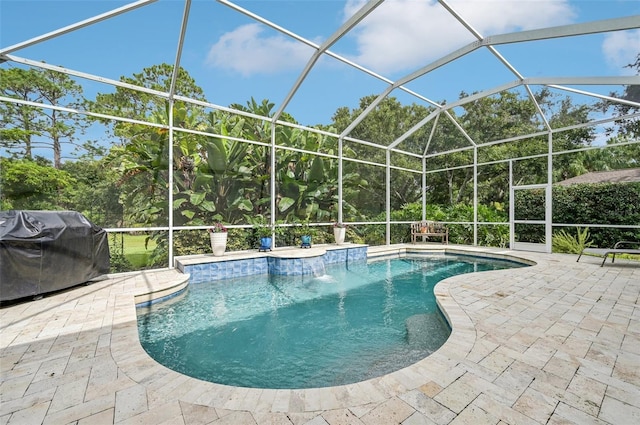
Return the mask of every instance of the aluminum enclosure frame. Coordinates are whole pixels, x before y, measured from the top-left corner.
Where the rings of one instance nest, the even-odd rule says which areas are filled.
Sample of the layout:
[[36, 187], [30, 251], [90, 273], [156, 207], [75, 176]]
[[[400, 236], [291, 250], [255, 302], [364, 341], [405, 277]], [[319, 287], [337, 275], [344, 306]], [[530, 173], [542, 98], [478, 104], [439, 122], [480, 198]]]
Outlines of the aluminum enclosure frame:
[[[73, 76], [155, 95], [168, 100], [172, 115], [174, 102], [181, 101], [259, 119], [271, 123], [271, 165], [273, 170], [276, 160], [275, 125], [281, 125], [329, 135], [338, 139], [338, 220], [343, 222], [343, 161], [368, 162], [363, 160], [343, 157], [344, 141], [363, 144], [387, 151], [385, 164], [370, 164], [385, 168], [386, 243], [390, 244], [391, 169], [403, 169], [392, 165], [391, 152], [421, 159], [421, 170], [403, 170], [421, 174], [422, 194], [422, 218], [425, 219], [427, 179], [427, 163], [439, 155], [473, 149], [474, 211], [474, 244], [477, 244], [478, 215], [477, 173], [479, 148], [544, 135], [548, 137], [546, 189], [550, 198], [553, 158], [559, 152], [553, 152], [553, 135], [563, 131], [606, 123], [623, 118], [638, 119], [640, 112], [620, 117], [612, 117], [563, 128], [552, 128], [534, 97], [531, 86], [544, 86], [640, 109], [640, 102], [608, 96], [568, 87], [570, 85], [639, 85], [639, 76], [547, 77], [526, 77], [498, 51], [497, 46], [534, 41], [620, 31], [640, 28], [640, 15], [495, 35], [484, 37], [445, 0], [438, 0], [439, 4], [471, 34], [475, 41], [443, 56], [395, 81], [389, 79], [331, 51], [330, 48], [382, 4], [385, 0], [370, 0], [320, 45], [290, 31], [228, 0], [216, 0], [221, 4], [279, 32], [285, 36], [313, 48], [314, 52], [273, 116], [262, 117], [211, 103], [185, 98], [175, 94], [177, 72], [174, 72], [169, 92], [156, 91], [68, 68], [46, 64], [34, 58], [15, 57], [14, 52], [122, 14], [148, 6], [159, 0], [140, 0], [94, 17], [10, 46], [0, 48], [0, 62], [11, 62], [22, 65], [57, 71]], [[291, 124], [279, 119], [323, 54], [331, 57], [367, 75], [383, 82], [387, 86], [367, 108], [340, 134], [334, 134], [303, 126]], [[518, 87], [524, 88], [539, 113], [544, 129], [536, 133], [499, 140], [474, 140], [453, 118], [450, 111], [479, 99]], [[478, 50], [487, 49], [514, 76], [515, 80], [442, 105], [404, 86], [414, 80]], [[392, 94], [397, 89], [437, 109], [387, 146], [371, 141], [355, 139], [349, 135], [381, 102]], [[453, 122], [468, 146], [435, 153], [428, 151], [440, 116]], [[24, 101], [0, 96], [0, 102], [23, 104], [45, 109], [51, 109], [152, 126], [162, 126], [125, 118]], [[402, 143], [423, 127], [433, 122], [433, 128], [421, 155], [401, 149]], [[179, 70], [192, 1], [184, 0], [184, 9], [175, 55], [174, 70]], [[173, 267], [173, 231], [184, 229], [174, 225], [173, 209], [169, 208], [169, 226], [136, 230], [167, 230], [169, 234], [169, 267]], [[271, 223], [275, 225], [275, 174], [271, 173]], [[171, 146], [177, 131], [185, 131], [205, 135], [211, 134], [175, 128], [170, 115], [168, 130]], [[168, 199], [173, 199], [173, 168], [168, 167], [169, 179]], [[552, 229], [550, 204], [544, 221], [548, 229]], [[169, 149], [169, 164], [173, 163], [173, 151]], [[123, 231], [128, 229], [108, 229], [112, 231]], [[307, 152], [316, 155], [324, 155], [316, 152]], [[640, 143], [637, 139], [628, 143]], [[547, 241], [551, 239], [547, 229]], [[550, 241], [546, 247], [550, 252]]]

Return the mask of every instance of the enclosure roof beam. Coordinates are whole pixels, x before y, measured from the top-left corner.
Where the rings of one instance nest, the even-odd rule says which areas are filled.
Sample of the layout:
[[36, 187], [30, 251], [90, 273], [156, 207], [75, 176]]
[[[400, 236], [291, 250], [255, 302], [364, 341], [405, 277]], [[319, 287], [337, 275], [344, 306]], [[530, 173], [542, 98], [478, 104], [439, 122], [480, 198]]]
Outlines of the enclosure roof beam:
[[118, 87], [121, 87], [158, 96], [164, 98], [168, 99], [169, 95], [165, 92], [152, 89], [145, 87], [107, 78], [54, 65], [43, 62], [28, 59], [11, 55], [2, 55], [2, 58], [6, 61], [16, 62], [21, 64], [63, 73], [89, 80], [107, 84]]
[[266, 19], [261, 16], [247, 10], [227, 0], [215, 0], [218, 2], [230, 8], [255, 20], [268, 26], [273, 29], [278, 31], [294, 39], [315, 49], [319, 48], [319, 45], [304, 38]]
[[[471, 95], [450, 104], [447, 104], [441, 107], [441, 109], [450, 109], [493, 94], [521, 85], [521, 81], [515, 81], [481, 92]], [[437, 110], [426, 117], [410, 129], [389, 145], [389, 148], [395, 148], [400, 143], [405, 140], [433, 118], [438, 112]]]
[[484, 45], [497, 45], [540, 40], [565, 37], [586, 35], [607, 32], [634, 29], [640, 27], [640, 15], [630, 16], [589, 22], [522, 31], [485, 37], [480, 43]]
[[522, 135], [515, 136], [503, 139], [491, 141], [479, 144], [478, 147], [482, 148], [505, 143], [523, 140], [530, 139], [538, 137], [546, 136], [554, 130], [548, 131], [550, 130], [543, 130], [533, 133], [529, 133]]
[[[479, 41], [482, 41], [483, 39], [482, 35], [474, 28], [444, 0], [438, 0], [441, 5], [457, 20]], [[494, 56], [519, 79], [522, 79], [522, 74], [512, 65], [491, 45], [483, 45], [487, 47]]]
[[451, 120], [454, 125], [463, 135], [470, 143], [473, 146], [477, 146], [476, 142], [474, 141], [462, 127], [457, 120], [455, 120], [453, 116], [450, 114], [448, 110], [443, 111], [447, 117]]
[[571, 36], [576, 36], [620, 30], [634, 29], [640, 27], [640, 16], [617, 18], [586, 23], [568, 25], [544, 28], [535, 30], [523, 31], [490, 36], [479, 39], [433, 62], [398, 80], [393, 84], [394, 88], [399, 87], [419, 77], [451, 62], [476, 50], [480, 47], [521, 42], [532, 41]]
[[341, 138], [347, 135], [371, 112], [372, 112], [383, 99], [386, 98], [393, 88], [393, 85], [390, 85], [369, 105], [367, 107], [364, 111], [349, 124], [341, 134]]
[[584, 95], [594, 97], [612, 102], [619, 103], [638, 108], [640, 108], [640, 102], [636, 102], [624, 99], [603, 95], [582, 90], [575, 89], [573, 88], [556, 85], [549, 85], [549, 87]]
[[155, 2], [158, 0], [140, 0], [135, 2], [96, 16], [59, 29], [25, 41], [21, 42], [0, 50], [0, 56], [19, 50], [56, 37], [96, 23], [113, 17], [150, 4]]
[[[423, 101], [438, 107], [438, 103], [418, 93], [403, 86], [360, 65], [326, 49], [322, 53], [348, 65], [354, 68], [390, 85], [390, 89], [385, 90], [386, 94], [397, 88]], [[278, 31], [292, 38], [317, 50], [321, 50], [321, 46], [279, 26], [267, 20], [262, 17], [243, 8], [227, 0], [216, 0], [219, 2], [241, 13]], [[375, 100], [371, 109], [375, 108], [379, 102], [383, 100], [385, 96], [382, 96]], [[276, 114], [278, 117], [282, 110], [284, 110], [285, 104]], [[378, 0], [375, 4], [379, 5], [384, 0]], [[358, 122], [359, 122], [365, 117], [363, 116]], [[356, 126], [351, 126], [351, 130], [355, 127]], [[346, 131], [342, 134], [347, 135]], [[290, 102], [290, 98], [286, 103]]]
[[360, 9], [352, 16], [335, 32], [321, 45], [317, 48], [300, 75], [278, 109], [275, 113], [273, 119], [278, 119], [308, 75], [321, 55], [353, 28], [385, 0], [371, 0]]
[[434, 70], [468, 54], [476, 50], [483, 45], [479, 42], [473, 42], [446, 55], [417, 70], [398, 80], [394, 83], [394, 87], [397, 87], [412, 81]]
[[[449, 154], [468, 151], [477, 148], [473, 146], [467, 146], [465, 147], [457, 148], [446, 151], [433, 153], [425, 155], [425, 159], [427, 159]], [[466, 166], [460, 166], [463, 167], [468, 167], [468, 165]], [[460, 168], [458, 167], [451, 167], [454, 168]]]
[[[219, 2], [237, 11], [282, 33], [302, 43], [315, 49], [319, 49], [319, 45], [298, 35], [275, 24], [255, 14], [232, 3], [228, 0], [216, 0]], [[323, 52], [328, 56], [329, 56], [360, 71], [385, 83], [389, 84], [393, 84], [393, 81], [370, 70], [329, 50]], [[422, 95], [402, 86], [395, 85], [394, 87], [397, 87], [407, 93], [417, 98], [434, 105], [438, 104]]]
[[176, 54], [176, 58], [174, 64], [172, 76], [169, 93], [169, 98], [173, 100], [176, 90], [177, 79], [180, 67], [181, 57], [188, 21], [191, 3], [191, 0], [185, 0], [185, 5], [184, 9], [183, 16]]
[[[554, 81], [565, 81], [577, 84], [607, 85], [616, 84], [627, 85], [638, 84], [638, 76], [631, 77], [572, 77], [548, 78], [544, 77], [538, 78], [527, 78], [522, 81], [530, 95], [533, 97], [528, 86], [530, 84], [546, 85], [550, 87], [599, 98], [601, 99], [624, 104], [636, 107], [640, 107], [640, 103], [622, 99], [555, 85], [546, 83]], [[508, 89], [521, 85], [520, 82], [516, 81], [481, 92], [464, 98], [450, 104], [446, 105], [442, 108], [448, 110]], [[432, 119], [437, 112], [434, 112], [421, 121], [410, 129], [404, 134], [389, 145], [389, 149], [395, 148]], [[552, 129], [536, 101], [536, 107], [537, 107], [543, 118], [547, 131], [532, 134], [528, 136], [518, 137], [512, 140], [546, 134], [550, 131], [557, 132], [558, 130]], [[449, 116], [467, 139], [474, 145], [473, 141], [451, 116]], [[480, 144], [476, 146], [486, 146], [486, 144]]]
[[274, 115], [274, 120], [281, 116], [287, 106], [319, 58], [324, 53], [334, 44], [384, 1], [385, 0], [371, 0], [359, 10], [321, 45], [316, 50], [300, 75], [287, 95], [279, 108]]
[[[479, 144], [478, 147], [488, 147], [494, 145], [543, 136], [547, 135], [549, 132], [554, 133], [559, 133], [567, 131], [596, 126], [624, 119], [631, 119], [640, 117], [640, 112], [612, 117], [605, 118], [558, 128], [552, 129], [549, 131], [543, 131], [497, 140]], [[575, 148], [574, 152], [580, 150]], [[640, 141], [636, 141], [635, 143], [640, 143]], [[618, 143], [614, 144], [618, 146]], [[557, 155], [557, 152], [553, 153]]]
[[439, 118], [441, 114], [438, 114], [434, 120], [434, 122], [427, 142], [424, 149], [423, 154], [424, 159], [426, 159], [427, 152], [435, 134], [436, 128]]
[[[477, 49], [481, 45], [478, 43], [472, 43], [447, 55], [416, 71], [400, 79], [393, 83], [388, 87], [343, 131], [343, 135], [349, 134], [382, 100], [388, 96], [391, 91], [397, 88], [403, 89], [403, 85], [419, 77], [461, 57]], [[439, 104], [427, 98], [420, 96], [420, 98], [435, 106], [439, 107]]]
[[[551, 130], [552, 133], [558, 133], [583, 128], [596, 126], [623, 119], [630, 119], [640, 117], [640, 112], [619, 116], [606, 118], [554, 129]], [[478, 144], [477, 147], [482, 148], [500, 144], [549, 135], [549, 131], [539, 131], [539, 132], [522, 135]], [[465, 151], [471, 149], [471, 147], [463, 147], [446, 151], [429, 154], [425, 154], [425, 158], [430, 158], [452, 153]], [[636, 144], [640, 143], [639, 141], [630, 141], [632, 142], [618, 143], [611, 145], [607, 145], [607, 147], [616, 146], [620, 146], [628, 144]], [[575, 152], [583, 150], [594, 149], [600, 148], [596, 146], [592, 147], [571, 150], [571, 152]], [[563, 152], [554, 152], [553, 154], [567, 153], [570, 151], [565, 151]], [[546, 153], [535, 156], [545, 156], [548, 154]], [[493, 161], [490, 163], [499, 162], [504, 162], [502, 161]]]
[[[11, 55], [4, 55], [4, 58], [9, 61], [19, 63], [25, 65], [63, 73], [73, 76], [114, 86], [149, 94], [160, 97], [165, 99], [169, 99], [169, 93], [152, 89], [142, 86], [135, 85], [118, 80], [115, 80], [75, 70]], [[264, 120], [268, 118], [252, 113], [223, 106], [179, 95], [174, 95], [174, 99], [201, 106], [231, 113], [260, 120]], [[281, 124], [310, 131], [337, 138], [336, 134], [317, 129], [310, 128], [286, 122], [277, 122]]]
[[[414, 72], [398, 80], [389, 87], [374, 100], [345, 130], [342, 134], [347, 134], [351, 131], [395, 88], [400, 87], [409, 82], [465, 55], [482, 46], [481, 42], [476, 42], [467, 45], [449, 54]], [[439, 2], [469, 30], [479, 39], [482, 37], [476, 32], [444, 2]], [[396, 141], [388, 147], [393, 148], [400, 142]], [[434, 106], [439, 106], [436, 102], [431, 102]]]
[[[634, 106], [638, 106], [638, 103], [630, 101], [584, 92], [553, 85], [557, 84], [594, 85], [636, 85], [640, 83], [638, 76], [605, 76], [603, 77], [532, 77], [514, 81], [486, 90], [482, 91], [442, 106], [441, 108], [448, 110], [503, 91], [522, 85], [545, 85], [565, 90], [572, 91]], [[432, 113], [390, 144], [388, 148], [394, 148], [400, 143], [405, 140], [418, 130], [425, 124], [436, 116]], [[360, 122], [364, 117], [364, 113], [356, 119]], [[388, 91], [386, 91], [378, 97], [385, 97]], [[367, 109], [372, 109], [372, 105]], [[546, 124], [546, 118], [544, 120]]]
[[640, 77], [637, 75], [633, 76], [602, 76], [580, 77], [527, 77], [522, 80], [522, 84], [537, 85], [564, 84], [581, 85], [636, 85], [640, 84]]
[[520, 86], [522, 83], [522, 81], [511, 81], [513, 82], [506, 83], [468, 96], [451, 103], [444, 105], [444, 109], [451, 109], [480, 99], [486, 97]]
[[423, 119], [402, 135], [388, 146], [388, 150], [394, 148], [399, 144], [405, 140], [431, 120], [441, 113], [441, 109], [437, 109], [429, 114], [428, 116]]
[[638, 76], [618, 76], [608, 77], [534, 77], [526, 78], [508, 83], [489, 89], [479, 92], [443, 106], [443, 108], [448, 109], [464, 105], [464, 104], [522, 85], [542, 85], [551, 86], [555, 84], [593, 85], [639, 85], [640, 79]]
[[597, 120], [592, 120], [587, 122], [564, 127], [560, 128], [552, 129], [552, 133], [558, 133], [566, 131], [588, 127], [598, 126], [599, 125], [624, 119], [631, 119], [640, 117], [640, 112], [630, 114], [606, 118]]
[[529, 85], [524, 85], [530, 100], [533, 102], [538, 114], [539, 114], [543, 121], [544, 125], [547, 129], [549, 131], [551, 130], [551, 126], [546, 117], [543, 110], [539, 103], [536, 99], [534, 94]]

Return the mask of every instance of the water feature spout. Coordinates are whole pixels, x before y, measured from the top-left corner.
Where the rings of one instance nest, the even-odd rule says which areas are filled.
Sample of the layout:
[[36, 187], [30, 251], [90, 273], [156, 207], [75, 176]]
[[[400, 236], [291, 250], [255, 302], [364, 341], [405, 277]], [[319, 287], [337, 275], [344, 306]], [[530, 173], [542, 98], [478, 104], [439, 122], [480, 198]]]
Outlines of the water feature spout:
[[315, 257], [309, 257], [303, 259], [303, 274], [310, 274], [316, 277], [324, 276], [326, 272], [325, 268], [325, 264], [322, 256], [317, 256]]

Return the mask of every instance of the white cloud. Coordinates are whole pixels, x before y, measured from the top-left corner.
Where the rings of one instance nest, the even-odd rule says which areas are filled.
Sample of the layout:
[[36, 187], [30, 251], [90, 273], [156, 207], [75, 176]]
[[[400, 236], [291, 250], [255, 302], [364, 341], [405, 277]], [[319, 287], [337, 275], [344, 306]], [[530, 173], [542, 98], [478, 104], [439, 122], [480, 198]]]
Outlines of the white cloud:
[[629, 64], [635, 63], [637, 56], [640, 52], [640, 30], [631, 30], [627, 31], [622, 31], [606, 34], [602, 46], [603, 53], [608, 64], [612, 70], [617, 70], [620, 74], [633, 75], [636, 73], [636, 69], [624, 68]]
[[[363, 20], [354, 33], [357, 38], [358, 52], [353, 59], [358, 62], [379, 72], [388, 72], [415, 69], [475, 40], [471, 33], [464, 28], [447, 10], [435, 1], [397, 0], [388, 0]], [[535, 1], [511, 0], [451, 0], [448, 4], [482, 36], [564, 24], [570, 22], [575, 15], [567, 0]], [[363, 4], [363, 0], [349, 0], [345, 7], [345, 16], [350, 16]]]
[[[355, 48], [350, 52], [341, 52], [340, 48], [347, 48], [340, 42], [331, 50], [377, 72], [412, 71], [476, 39], [441, 5], [434, 0], [387, 0], [362, 21], [349, 35], [355, 42]], [[268, 74], [302, 68], [313, 52], [310, 47], [282, 35], [266, 35], [264, 26], [256, 23], [245, 25], [223, 35], [209, 50], [207, 64], [246, 76], [259, 73]], [[449, 0], [451, 7], [476, 30], [483, 36], [494, 34], [565, 24], [574, 19], [574, 13], [569, 4], [569, 0]], [[366, 0], [347, 0], [343, 8], [345, 20], [361, 8]]]
[[309, 59], [313, 51], [310, 47], [286, 37], [278, 35], [264, 37], [263, 32], [265, 27], [259, 24], [248, 24], [239, 27], [232, 31], [224, 34], [210, 49], [207, 56], [206, 63], [217, 68], [224, 69], [246, 76], [259, 73], [270, 74], [302, 67]]

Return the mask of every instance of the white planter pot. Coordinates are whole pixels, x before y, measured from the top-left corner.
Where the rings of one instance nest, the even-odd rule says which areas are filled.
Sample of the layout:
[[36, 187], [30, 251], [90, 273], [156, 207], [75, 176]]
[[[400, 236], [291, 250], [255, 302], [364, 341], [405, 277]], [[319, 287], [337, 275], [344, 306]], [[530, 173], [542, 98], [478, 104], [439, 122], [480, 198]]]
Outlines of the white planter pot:
[[337, 227], [333, 229], [334, 233], [335, 243], [339, 245], [344, 243], [345, 236], [346, 230], [345, 228], [337, 228]]
[[211, 248], [214, 256], [223, 256], [226, 249], [227, 238], [228, 232], [220, 232], [218, 233], [210, 233]]

